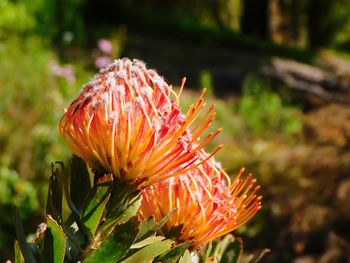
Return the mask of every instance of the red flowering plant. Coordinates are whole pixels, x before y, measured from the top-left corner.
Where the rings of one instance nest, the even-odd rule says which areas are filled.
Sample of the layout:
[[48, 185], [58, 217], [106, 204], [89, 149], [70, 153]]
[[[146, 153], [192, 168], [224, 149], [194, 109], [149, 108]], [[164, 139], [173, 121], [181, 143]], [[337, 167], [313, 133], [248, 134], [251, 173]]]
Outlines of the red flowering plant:
[[[60, 133], [75, 154], [68, 168], [61, 161], [52, 166], [46, 213], [46, 222], [40, 226], [32, 243], [27, 242], [17, 213], [17, 241], [15, 245], [15, 262], [49, 262], [192, 262], [189, 251], [199, 251], [211, 241], [229, 233], [251, 219], [261, 207], [261, 197], [257, 194], [259, 187], [249, 174], [243, 179], [243, 169], [232, 181], [214, 159], [214, 155], [222, 146], [209, 154], [203, 149], [221, 130], [205, 134], [206, 129], [214, 120], [214, 105], [207, 108], [203, 100], [205, 89], [185, 114], [181, 112], [179, 100], [185, 82], [184, 78], [178, 94], [155, 71], [147, 69], [143, 62], [125, 58], [117, 60], [105, 68], [84, 86], [81, 93], [65, 112], [59, 124]], [[64, 217], [62, 211], [63, 192], [70, 211], [69, 217]]]
[[137, 60], [122, 59], [117, 61], [105, 68], [89, 83], [84, 87], [80, 95], [72, 104], [62, 118], [59, 125], [61, 133], [72, 150], [92, 167], [96, 170], [113, 173], [114, 177], [143, 187], [176, 175], [180, 174], [194, 165], [199, 156], [198, 151], [204, 147], [218, 132], [214, 134], [208, 134], [205, 139], [198, 143], [199, 138], [206, 128], [213, 121], [212, 106], [208, 112], [191, 130], [190, 126], [198, 117], [203, 108], [203, 92], [196, 103], [189, 109], [186, 115], [181, 113], [178, 101], [178, 96], [168, 84], [153, 70], [147, 70], [144, 64]]

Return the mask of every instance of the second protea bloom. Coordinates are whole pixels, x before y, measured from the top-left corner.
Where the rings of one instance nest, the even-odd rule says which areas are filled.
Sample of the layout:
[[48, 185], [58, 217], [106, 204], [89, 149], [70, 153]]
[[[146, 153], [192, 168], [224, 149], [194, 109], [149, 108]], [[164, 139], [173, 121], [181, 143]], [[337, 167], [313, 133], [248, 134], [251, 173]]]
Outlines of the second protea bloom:
[[165, 81], [153, 70], [148, 70], [141, 61], [125, 59], [116, 60], [116, 61], [97, 74], [92, 81], [86, 84], [78, 98], [73, 102], [62, 118], [59, 125], [60, 131], [66, 141], [73, 151], [87, 162], [94, 170], [113, 173], [116, 178], [134, 183], [139, 186], [143, 187], [179, 174], [191, 168], [198, 159], [198, 150], [202, 149], [217, 133], [209, 133], [202, 141], [198, 141], [204, 130], [214, 120], [213, 105], [202, 118], [196, 121], [204, 106], [202, 93], [196, 104], [192, 105], [185, 115], [181, 113], [179, 105], [179, 97]]
[[173, 177], [149, 187], [143, 190], [143, 198], [141, 206], [139, 210], [139, 214], [143, 220], [153, 216], [158, 222], [175, 208], [175, 210], [161, 230], [161, 234], [165, 234], [174, 227], [182, 227], [178, 237], [178, 242], [183, 242], [187, 241], [191, 242], [192, 249], [199, 249], [205, 244], [232, 231], [245, 223], [252, 218], [261, 207], [261, 196], [256, 195], [260, 187], [255, 185], [256, 180], [251, 178], [251, 174], [242, 179], [243, 168], [232, 183], [226, 174], [214, 160], [210, 159], [183, 175], [177, 177]]

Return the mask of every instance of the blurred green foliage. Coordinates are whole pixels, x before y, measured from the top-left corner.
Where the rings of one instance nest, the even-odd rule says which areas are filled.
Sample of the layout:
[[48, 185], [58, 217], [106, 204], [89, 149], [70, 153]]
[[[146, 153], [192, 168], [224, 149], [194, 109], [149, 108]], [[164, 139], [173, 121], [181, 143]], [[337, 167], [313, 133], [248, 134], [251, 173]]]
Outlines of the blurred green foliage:
[[199, 84], [201, 88], [205, 88], [206, 90], [206, 94], [212, 96], [214, 92], [214, 88], [213, 83], [212, 76], [209, 70], [203, 70], [200, 75]]
[[0, 39], [5, 39], [17, 34], [27, 35], [33, 33], [37, 35], [42, 36], [44, 41], [48, 43], [53, 43], [58, 46], [67, 44], [76, 43], [82, 44], [85, 40], [84, 15], [82, 11], [85, 0], [67, 0], [59, 1], [55, 0], [51, 1], [39, 0], [28, 1], [24, 0], [18, 0], [14, 1], [8, 0], [0, 0]]
[[[55, 77], [50, 70], [50, 63], [55, 60], [54, 54], [43, 46], [41, 39], [33, 37], [27, 38], [13, 37], [0, 43], [0, 94], [1, 98], [0, 105], [0, 199], [0, 212], [2, 216], [0, 222], [0, 229], [6, 229], [6, 231], [0, 231], [0, 251], [4, 250], [6, 245], [12, 247], [13, 229], [13, 205], [17, 206], [24, 217], [34, 217], [42, 207], [39, 210], [38, 199], [43, 203], [41, 189], [48, 177], [51, 161], [65, 159], [68, 151], [60, 140], [57, 127], [62, 107], [65, 103], [65, 98], [74, 90], [65, 80]], [[31, 177], [33, 184], [28, 182]]]
[[188, 8], [188, 1], [184, 0], [171, 1], [167, 0], [149, 0], [140, 2], [133, 0], [127, 0], [125, 1], [120, 1], [120, 6], [128, 10], [132, 9], [134, 10], [138, 9], [145, 13], [151, 12], [168, 13], [171, 9], [171, 15], [179, 17], [192, 17], [206, 25], [216, 26], [229, 28], [234, 30], [238, 30], [240, 26], [240, 21], [242, 1], [238, 0], [218, 0], [214, 1], [210, 0], [195, 0], [191, 1], [191, 8]]
[[[238, 101], [226, 102], [228, 101], [218, 101], [213, 96], [213, 88], [212, 77], [209, 71], [203, 71], [200, 77], [200, 85], [207, 88], [206, 99], [210, 105], [212, 103], [216, 104], [216, 113], [214, 130], [218, 127], [223, 127], [225, 131], [225, 136], [238, 136], [241, 134], [270, 138], [277, 136], [291, 137], [300, 135], [303, 127], [301, 118], [302, 112], [297, 106], [291, 105], [282, 100], [280, 95], [272, 90], [268, 82], [252, 74], [245, 77], [242, 86], [242, 95]], [[182, 102], [185, 108], [188, 108], [193, 99], [184, 95]]]
[[60, 117], [62, 108], [65, 103], [65, 99], [74, 89], [65, 81], [54, 76], [50, 70], [50, 62], [54, 61], [54, 55], [42, 46], [40, 39], [34, 38], [23, 39], [13, 38], [0, 44], [0, 78], [1, 82], [0, 96], [3, 98], [0, 103], [0, 110], [2, 113], [0, 116], [0, 164], [13, 168], [24, 178], [29, 178], [35, 176], [36, 179], [41, 179], [47, 178], [47, 174], [49, 170], [50, 164], [53, 160], [64, 158], [66, 156], [65, 147], [60, 143], [58, 132], [56, 127]]
[[2, 0], [0, 3], [0, 39], [6, 36], [11, 34], [25, 32], [33, 28], [35, 24], [35, 20], [30, 12], [24, 2], [19, 2], [17, 3], [12, 1], [6, 0]]
[[279, 134], [294, 135], [300, 133], [302, 130], [302, 123], [300, 117], [301, 111], [294, 107], [283, 104], [282, 100], [278, 94], [272, 91], [267, 83], [253, 75], [246, 77], [242, 87], [243, 93], [242, 97], [238, 105], [238, 113], [244, 118], [246, 127], [247, 127], [249, 133], [251, 133], [263, 136], [274, 134]]
[[81, 45], [86, 43], [86, 35], [84, 21], [84, 15], [83, 10], [86, 0], [53, 0], [49, 1], [41, 0], [36, 0], [39, 7], [35, 13], [38, 24], [36, 30], [38, 34], [49, 40], [53, 44], [59, 47], [71, 44], [79, 44]]
[[0, 211], [1, 215], [0, 220], [0, 250], [7, 246], [13, 242], [13, 237], [10, 235], [14, 233], [13, 206], [17, 206], [20, 211], [24, 221], [35, 215], [39, 207], [39, 204], [37, 196], [37, 192], [33, 184], [26, 180], [19, 178], [18, 174], [14, 170], [10, 170], [8, 167], [0, 166]]
[[23, 218], [25, 219], [34, 214], [38, 208], [39, 205], [36, 193], [36, 190], [32, 184], [28, 181], [19, 178], [18, 174], [13, 170], [11, 170], [6, 167], [0, 167], [0, 207], [2, 216], [1, 221], [8, 224], [12, 222], [13, 215], [10, 213], [13, 204], [21, 210]]
[[334, 1], [328, 0], [309, 0], [308, 10], [307, 8], [308, 20], [307, 26], [309, 33], [309, 42], [311, 46], [321, 47], [333, 45], [334, 46], [338, 45], [342, 43], [350, 41], [349, 37], [350, 29], [349, 17], [350, 17], [350, 0], [338, 0]]

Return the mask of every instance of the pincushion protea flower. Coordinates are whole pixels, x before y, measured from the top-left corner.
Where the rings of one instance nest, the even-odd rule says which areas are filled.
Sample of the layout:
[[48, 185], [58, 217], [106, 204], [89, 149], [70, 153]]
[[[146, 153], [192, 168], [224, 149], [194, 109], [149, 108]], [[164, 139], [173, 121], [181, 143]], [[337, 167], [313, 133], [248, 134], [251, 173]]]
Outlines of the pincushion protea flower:
[[141, 206], [139, 210], [139, 214], [143, 219], [147, 219], [152, 216], [159, 221], [176, 207], [176, 210], [170, 217], [161, 231], [164, 234], [174, 227], [183, 225], [178, 238], [180, 242], [190, 241], [193, 249], [198, 249], [208, 242], [226, 234], [232, 231], [245, 223], [252, 218], [261, 207], [261, 196], [257, 196], [257, 192], [260, 187], [255, 185], [257, 179], [251, 179], [251, 174], [242, 179], [243, 168], [239, 173], [232, 183], [227, 175], [213, 159], [210, 159], [183, 175], [177, 177], [173, 177], [153, 185], [143, 190], [143, 198]]
[[59, 125], [60, 131], [67, 143], [73, 151], [91, 165], [96, 170], [113, 173], [115, 177], [127, 181], [132, 181], [136, 184], [143, 187], [184, 172], [192, 167], [198, 158], [198, 151], [204, 147], [219, 131], [215, 133], [210, 133], [199, 143], [199, 138], [214, 119], [213, 106], [209, 108], [204, 117], [196, 121], [205, 104], [202, 99], [204, 91], [200, 96], [196, 104], [191, 106], [185, 116], [181, 113], [179, 105], [179, 97], [184, 84], [184, 79], [179, 94], [175, 93], [169, 85], [153, 70], [148, 70], [142, 62], [125, 58], [114, 62], [94, 77], [92, 81], [85, 85], [80, 95], [71, 105], [62, 118]]

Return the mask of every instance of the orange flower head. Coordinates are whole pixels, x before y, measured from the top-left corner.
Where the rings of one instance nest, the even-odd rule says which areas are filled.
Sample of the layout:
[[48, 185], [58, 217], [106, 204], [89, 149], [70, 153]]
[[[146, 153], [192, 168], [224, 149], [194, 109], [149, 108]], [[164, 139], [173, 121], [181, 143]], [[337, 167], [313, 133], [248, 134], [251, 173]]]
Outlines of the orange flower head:
[[261, 207], [261, 196], [256, 195], [260, 187], [255, 185], [257, 179], [252, 179], [250, 174], [242, 180], [243, 168], [239, 173], [232, 183], [227, 175], [215, 161], [211, 158], [200, 165], [190, 170], [185, 174], [177, 177], [173, 177], [153, 185], [143, 190], [143, 198], [139, 213], [142, 219], [147, 219], [152, 216], [159, 221], [174, 209], [176, 209], [170, 217], [161, 231], [161, 234], [166, 234], [171, 228], [182, 226], [179, 236], [177, 237], [179, 242], [190, 241], [192, 249], [199, 249], [205, 244], [232, 231], [245, 223], [252, 218]]
[[119, 179], [134, 183], [140, 187], [144, 187], [184, 172], [194, 166], [198, 158], [198, 151], [208, 144], [217, 133], [210, 133], [200, 142], [200, 137], [213, 120], [215, 113], [213, 113], [214, 104], [201, 118], [197, 118], [205, 105], [203, 101], [204, 90], [196, 103], [192, 105], [185, 115], [180, 112], [179, 99], [185, 80], [183, 79], [179, 94], [175, 93], [169, 85], [153, 70], [148, 70], [141, 61], [124, 58], [116, 61], [99, 72], [89, 83], [84, 86], [80, 95], [70, 106], [61, 119], [59, 126], [60, 132], [70, 148], [96, 170], [111, 172]]

